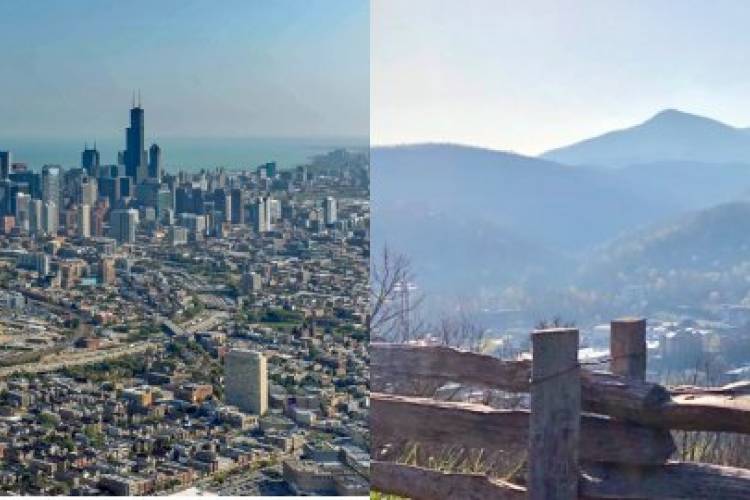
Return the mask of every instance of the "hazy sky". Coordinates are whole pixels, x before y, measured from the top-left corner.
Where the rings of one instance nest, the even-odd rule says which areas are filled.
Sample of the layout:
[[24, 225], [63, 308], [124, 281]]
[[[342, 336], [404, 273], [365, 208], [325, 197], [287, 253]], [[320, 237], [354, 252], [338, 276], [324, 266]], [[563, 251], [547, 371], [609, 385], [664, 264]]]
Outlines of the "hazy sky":
[[147, 0], [0, 0], [0, 144], [3, 137], [119, 137], [126, 128], [132, 89], [141, 88], [148, 136], [367, 136], [369, 125], [369, 3], [365, 0]]
[[532, 154], [645, 120], [663, 108], [675, 108], [708, 116], [739, 126], [750, 126], [750, 1], [538, 0], [474, 0], [463, 2], [451, 0], [374, 0], [371, 41], [372, 63], [371, 130], [374, 145], [443, 140]]

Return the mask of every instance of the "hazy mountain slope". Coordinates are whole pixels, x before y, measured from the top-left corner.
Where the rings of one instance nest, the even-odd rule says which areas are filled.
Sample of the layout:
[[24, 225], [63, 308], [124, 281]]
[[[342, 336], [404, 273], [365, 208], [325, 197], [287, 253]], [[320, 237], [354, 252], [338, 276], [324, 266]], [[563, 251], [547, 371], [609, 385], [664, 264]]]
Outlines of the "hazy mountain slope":
[[541, 155], [542, 158], [572, 165], [591, 165], [617, 167], [634, 164], [673, 160], [712, 163], [750, 163], [750, 134], [746, 130], [729, 126], [718, 121], [668, 108], [641, 124], [621, 130], [614, 131], [567, 146], [551, 150]]
[[534, 290], [567, 285], [579, 266], [573, 256], [626, 230], [674, 211], [668, 200], [653, 201], [634, 195], [607, 171], [564, 166], [551, 162], [507, 153], [450, 145], [420, 145], [374, 149], [371, 153], [371, 238], [374, 256], [386, 242], [394, 249], [411, 257], [420, 287], [433, 300], [457, 298], [472, 300], [482, 296], [496, 296], [508, 286]]
[[683, 161], [663, 161], [635, 165], [613, 170], [612, 174], [623, 187], [650, 199], [668, 199], [673, 206], [681, 211], [689, 211], [704, 208], [731, 201], [736, 201], [747, 198], [750, 191], [750, 164], [712, 164]]
[[[544, 160], [507, 153], [453, 145], [427, 145], [374, 148], [371, 155], [371, 197], [374, 223], [385, 227], [386, 232], [380, 236], [387, 238], [387, 228], [395, 216], [407, 219], [412, 216], [405, 206], [420, 206], [424, 210], [450, 214], [455, 220], [486, 221], [512, 232], [521, 238], [545, 246], [554, 252], [575, 252], [613, 237], [622, 231], [672, 213], [677, 210], [670, 199], [650, 199], [635, 193], [607, 171], [567, 166]], [[450, 243], [450, 226], [444, 227], [446, 241]]]
[[648, 286], [662, 280], [665, 286], [673, 284], [688, 277], [696, 281], [712, 281], [714, 287], [728, 289], [740, 285], [746, 293], [748, 287], [747, 278], [750, 274], [750, 202], [735, 202], [720, 205], [684, 215], [668, 222], [626, 234], [594, 252], [581, 270], [579, 281], [585, 285], [603, 288], [628, 285]]
[[421, 288], [447, 296], [473, 295], [480, 293], [483, 288], [496, 289], [508, 283], [521, 283], [544, 274], [550, 266], [558, 267], [564, 264], [566, 269], [574, 271], [575, 265], [559, 253], [522, 238], [511, 230], [483, 219], [472, 220], [414, 205], [401, 205], [393, 207], [380, 207], [372, 218], [372, 238], [374, 251], [379, 251], [386, 240], [393, 249], [410, 257]]
[[[731, 273], [724, 268], [743, 261], [745, 244], [750, 242], [750, 203], [719, 204], [745, 197], [750, 191], [750, 167], [742, 164], [714, 164], [680, 161], [665, 161], [613, 169], [565, 166], [559, 163], [507, 153], [453, 145], [427, 144], [372, 149], [371, 162], [372, 245], [375, 254], [384, 243], [412, 257], [422, 291], [442, 299], [461, 296], [466, 300], [499, 295], [508, 287], [519, 289], [534, 300], [527, 307], [551, 308], [557, 311], [578, 311], [581, 305], [571, 299], [569, 307], [564, 304], [570, 286], [600, 292], [584, 300], [592, 309], [606, 307], [639, 310], [627, 289], [646, 289], [650, 304], [671, 304], [701, 300], [716, 287], [714, 272]], [[726, 289], [741, 294], [744, 275], [737, 281], [724, 275]], [[688, 288], [694, 296], [686, 297]]]

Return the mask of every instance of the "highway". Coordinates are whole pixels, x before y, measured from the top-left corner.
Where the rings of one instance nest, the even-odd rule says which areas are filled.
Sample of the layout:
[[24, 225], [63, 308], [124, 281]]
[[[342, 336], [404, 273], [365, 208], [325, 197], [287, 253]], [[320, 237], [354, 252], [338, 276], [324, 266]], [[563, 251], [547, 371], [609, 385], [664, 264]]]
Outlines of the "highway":
[[227, 321], [229, 317], [228, 313], [221, 311], [209, 311], [196, 318], [181, 325], [184, 329], [190, 333], [193, 333], [201, 331], [209, 331], [216, 326]]
[[110, 349], [95, 351], [83, 351], [75, 352], [68, 350], [62, 352], [58, 354], [47, 356], [38, 362], [23, 364], [0, 368], [0, 378], [9, 376], [14, 373], [43, 373], [56, 371], [68, 367], [90, 364], [144, 352], [149, 349], [162, 349], [161, 345], [154, 342], [146, 341]]

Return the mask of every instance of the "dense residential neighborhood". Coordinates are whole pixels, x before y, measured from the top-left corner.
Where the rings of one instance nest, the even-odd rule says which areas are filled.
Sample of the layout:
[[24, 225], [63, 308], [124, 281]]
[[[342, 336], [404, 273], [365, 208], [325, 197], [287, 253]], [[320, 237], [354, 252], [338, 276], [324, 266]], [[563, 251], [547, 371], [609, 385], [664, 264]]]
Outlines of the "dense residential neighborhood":
[[367, 301], [369, 245], [369, 170], [367, 154], [340, 150], [313, 158], [309, 164], [284, 171], [271, 162], [252, 169], [165, 173], [160, 164], [160, 147], [151, 146], [147, 163], [141, 163], [143, 109], [133, 107], [126, 150], [117, 165], [101, 165], [96, 149], [85, 148], [80, 169], [46, 165], [40, 176], [4, 152], [0, 185], [4, 200], [0, 244], [0, 490], [9, 494], [139, 495], [187, 491], [226, 494], [366, 494], [369, 490]]

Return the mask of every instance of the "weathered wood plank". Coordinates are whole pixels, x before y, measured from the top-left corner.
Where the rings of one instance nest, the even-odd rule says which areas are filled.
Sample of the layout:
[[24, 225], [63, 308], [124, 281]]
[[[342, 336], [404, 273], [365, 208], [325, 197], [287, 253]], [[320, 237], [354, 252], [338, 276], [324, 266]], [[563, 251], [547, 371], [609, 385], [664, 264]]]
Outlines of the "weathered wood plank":
[[532, 333], [532, 343], [533, 357], [530, 406], [528, 490], [530, 500], [575, 500], [578, 495], [578, 453], [581, 418], [581, 397], [580, 366], [578, 362], [579, 333], [576, 328], [538, 330]]
[[504, 361], [494, 357], [460, 350], [445, 346], [424, 346], [404, 344], [371, 343], [371, 359], [372, 387], [374, 391], [380, 392], [385, 390], [384, 385], [400, 378], [412, 379], [418, 377], [444, 382], [459, 381], [463, 383], [502, 389], [511, 392], [528, 392], [531, 369], [531, 361]]
[[[386, 443], [407, 440], [429, 444], [458, 445], [468, 448], [503, 450], [512, 445], [517, 448], [520, 443], [527, 443], [529, 438], [529, 410], [500, 410], [476, 404], [437, 401], [427, 398], [419, 398], [371, 393], [370, 427], [375, 449], [383, 447]], [[581, 438], [579, 455], [581, 460], [614, 462], [628, 464], [655, 464], [664, 463], [675, 449], [671, 435], [666, 430], [654, 429], [612, 420], [606, 417], [584, 414], [581, 418]]]
[[[620, 499], [624, 500], [647, 499], [661, 500], [672, 499], [707, 499], [740, 500], [750, 498], [750, 470], [696, 463], [671, 462], [663, 465], [630, 468], [609, 464], [583, 464], [579, 484], [579, 498], [591, 500]], [[386, 462], [373, 461], [371, 465], [371, 483], [374, 490], [420, 500], [433, 500], [458, 498], [471, 500], [496, 499], [526, 499], [526, 492], [524, 487], [478, 474], [445, 473], [418, 467]]]
[[[701, 390], [685, 387], [681, 388], [672, 395], [658, 385], [627, 380], [607, 374], [592, 374], [597, 380], [593, 383], [583, 382], [583, 407], [588, 411], [604, 414], [623, 419], [631, 422], [663, 429], [750, 433], [750, 396], [746, 392], [745, 384], [737, 386], [732, 385], [721, 388], [705, 388]], [[587, 378], [589, 373], [582, 377]]]
[[599, 371], [591, 371], [583, 370], [581, 374], [582, 398], [582, 405], [585, 411], [608, 414], [626, 411], [636, 412], [657, 407], [670, 400], [670, 395], [666, 388], [660, 385], [642, 381], [624, 378], [607, 372]]
[[750, 470], [704, 464], [672, 462], [659, 466], [627, 468], [609, 464], [586, 464], [582, 466], [583, 470], [580, 483], [581, 498], [592, 499], [706, 499], [738, 500], [750, 498]]
[[679, 395], [652, 411], [647, 411], [637, 416], [639, 422], [656, 427], [672, 429], [702, 431], [732, 432], [750, 434], [750, 396], [745, 396], [733, 398], [709, 395]]
[[[371, 372], [373, 376], [373, 392], [382, 392], [385, 385], [401, 380], [421, 378], [447, 382], [456, 382], [512, 392], [529, 392], [532, 364], [530, 360], [503, 360], [487, 355], [464, 351], [444, 346], [426, 346], [402, 344], [372, 343], [371, 348]], [[604, 372], [595, 372], [585, 370], [581, 371], [583, 396], [594, 390], [597, 397], [605, 398], [610, 397], [615, 400], [634, 407], [638, 407], [664, 401], [669, 398], [668, 392], [660, 385], [629, 380]]]
[[[750, 470], [714, 465], [677, 462], [671, 462], [666, 464], [644, 467], [626, 467], [610, 464], [583, 464], [579, 484], [579, 498], [592, 500], [617, 499], [627, 500], [644, 499], [705, 499], [744, 500], [750, 497]], [[407, 465], [373, 461], [371, 465], [371, 482], [373, 490], [420, 500], [429, 500], [447, 498], [458, 498], [470, 500], [499, 499], [526, 499], [526, 491], [523, 487], [479, 474], [448, 473]]]
[[484, 500], [488, 499], [509, 500], [519, 500], [526, 499], [526, 491], [523, 487], [499, 480], [491, 479], [484, 475], [476, 474], [445, 473], [420, 467], [377, 461], [372, 461], [371, 466], [371, 483], [372, 489], [385, 493], [406, 497], [416, 500], [462, 499], [471, 500]]
[[[657, 384], [624, 378], [608, 373], [583, 370], [581, 374], [582, 406], [584, 411], [604, 414], [636, 423], [666, 429], [734, 432], [750, 434], [750, 382], [740, 382], [717, 388], [701, 388], [685, 386], [665, 388]], [[373, 344], [372, 355], [373, 390], [384, 387], [388, 381], [418, 377], [446, 381], [454, 381], [515, 392], [527, 392], [529, 387], [531, 363], [524, 361], [504, 361], [490, 356], [460, 351], [446, 347], [387, 344]], [[510, 377], [506, 383], [504, 376]], [[440, 353], [433, 358], [435, 352]]]

